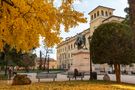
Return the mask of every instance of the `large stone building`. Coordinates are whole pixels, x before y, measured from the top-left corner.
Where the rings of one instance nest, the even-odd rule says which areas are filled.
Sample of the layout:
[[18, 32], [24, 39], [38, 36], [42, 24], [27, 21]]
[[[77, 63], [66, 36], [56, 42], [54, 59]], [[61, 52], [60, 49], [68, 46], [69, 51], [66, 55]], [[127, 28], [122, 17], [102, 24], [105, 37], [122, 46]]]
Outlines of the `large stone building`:
[[[104, 23], [111, 22], [120, 22], [124, 20], [124, 18], [122, 17], [117, 16], [113, 15], [113, 13], [114, 9], [112, 8], [102, 6], [98, 6], [89, 13], [90, 19], [90, 28], [87, 28], [89, 29], [83, 31], [83, 32], [80, 33], [83, 35], [85, 35], [86, 39], [86, 46], [89, 50], [89, 46], [88, 37], [93, 35], [94, 30], [100, 25]], [[76, 38], [77, 35], [73, 36], [75, 37], [70, 37], [66, 38], [66, 40], [62, 42], [59, 45], [58, 43], [57, 50], [57, 56], [58, 68], [65, 69], [69, 69], [72, 65], [73, 61], [72, 57], [72, 53], [77, 49], [74, 45]], [[103, 70], [107, 71], [110, 68], [104, 68], [109, 66], [106, 64], [103, 65], [93, 64], [94, 70], [98, 70], [102, 71]]]
[[[77, 49], [74, 44], [76, 39], [76, 36], [68, 38], [66, 38], [66, 40], [60, 43], [57, 47], [57, 56], [58, 68], [63, 69], [69, 69], [73, 62], [72, 55], [73, 52]], [[85, 29], [82, 33], [81, 31], [81, 34], [85, 35], [86, 38], [88, 38], [89, 34], [89, 29], [86, 30]], [[88, 44], [89, 46], [87, 39], [86, 41], [86, 47], [88, 47]]]

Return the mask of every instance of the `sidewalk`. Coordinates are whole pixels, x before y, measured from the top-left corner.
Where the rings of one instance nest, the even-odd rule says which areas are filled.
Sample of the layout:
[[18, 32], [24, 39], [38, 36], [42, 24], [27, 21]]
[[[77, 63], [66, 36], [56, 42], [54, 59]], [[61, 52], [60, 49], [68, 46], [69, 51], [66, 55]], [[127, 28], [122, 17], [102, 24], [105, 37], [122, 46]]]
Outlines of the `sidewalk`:
[[[133, 76], [129, 75], [121, 75], [121, 81], [123, 82], [135, 84], [135, 76], [131, 75]], [[67, 75], [59, 74], [57, 74], [56, 82], [57, 81], [68, 81], [69, 79], [68, 80]], [[36, 79], [36, 73], [20, 73], [23, 74], [27, 74], [30, 79], [31, 79], [33, 83], [36, 82], [38, 82], [38, 79]], [[116, 81], [115, 76], [115, 74], [109, 74], [111, 81]], [[54, 80], [52, 79], [42, 79], [39, 81], [44, 82], [50, 82]], [[99, 80], [103, 80], [103, 75], [98, 75], [97, 78]], [[89, 80], [90, 75], [89, 77], [89, 75], [85, 75], [84, 79], [82, 80]], [[13, 81], [9, 80], [11, 81], [7, 81], [8, 85], [9, 84]], [[75, 79], [70, 79], [73, 80]], [[82, 79], [77, 79], [80, 80]]]

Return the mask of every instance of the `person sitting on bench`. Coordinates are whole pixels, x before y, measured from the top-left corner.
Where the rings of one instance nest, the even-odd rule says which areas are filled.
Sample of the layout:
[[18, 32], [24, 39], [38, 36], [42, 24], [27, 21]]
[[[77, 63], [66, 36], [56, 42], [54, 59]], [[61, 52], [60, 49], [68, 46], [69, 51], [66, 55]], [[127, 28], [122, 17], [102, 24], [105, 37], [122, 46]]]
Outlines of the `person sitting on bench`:
[[76, 69], [74, 69], [74, 77], [76, 81], [76, 78], [79, 74], [78, 70]]

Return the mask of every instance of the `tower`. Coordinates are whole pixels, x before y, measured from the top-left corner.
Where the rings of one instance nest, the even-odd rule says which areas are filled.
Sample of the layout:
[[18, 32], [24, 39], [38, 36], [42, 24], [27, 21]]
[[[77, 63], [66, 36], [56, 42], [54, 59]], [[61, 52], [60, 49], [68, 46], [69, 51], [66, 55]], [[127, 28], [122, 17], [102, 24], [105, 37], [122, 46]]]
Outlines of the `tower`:
[[115, 9], [107, 7], [101, 6], [99, 6], [97, 7], [89, 13], [90, 17], [90, 35], [93, 35], [94, 30], [101, 24], [102, 24], [102, 21], [113, 15], [113, 12]]

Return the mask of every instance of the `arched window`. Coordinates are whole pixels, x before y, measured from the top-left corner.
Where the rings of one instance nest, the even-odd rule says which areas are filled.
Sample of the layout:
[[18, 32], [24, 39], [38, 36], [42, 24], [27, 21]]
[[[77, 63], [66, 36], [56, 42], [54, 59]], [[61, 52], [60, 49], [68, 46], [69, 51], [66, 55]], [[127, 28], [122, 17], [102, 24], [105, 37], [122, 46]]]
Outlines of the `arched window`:
[[93, 20], [93, 15], [91, 15], [91, 20]]
[[112, 15], [111, 11], [110, 14], [109, 12], [110, 16]]
[[96, 13], [94, 13], [94, 18], [96, 18]]
[[[74, 47], [75, 49], [75, 44]], [[75, 42], [74, 41], [74, 43], [75, 43]]]
[[99, 16], [99, 11], [97, 11], [97, 16]]
[[106, 16], [108, 16], [108, 12], [106, 10], [105, 14], [106, 12]]
[[73, 48], [71, 43], [71, 50]]
[[101, 12], [102, 16], [104, 16], [104, 11], [102, 9]]
[[69, 54], [69, 59], [70, 57], [70, 52]]
[[65, 50], [66, 52], [66, 48], [65, 46]]
[[68, 50], [70, 50], [70, 44], [68, 47]]

